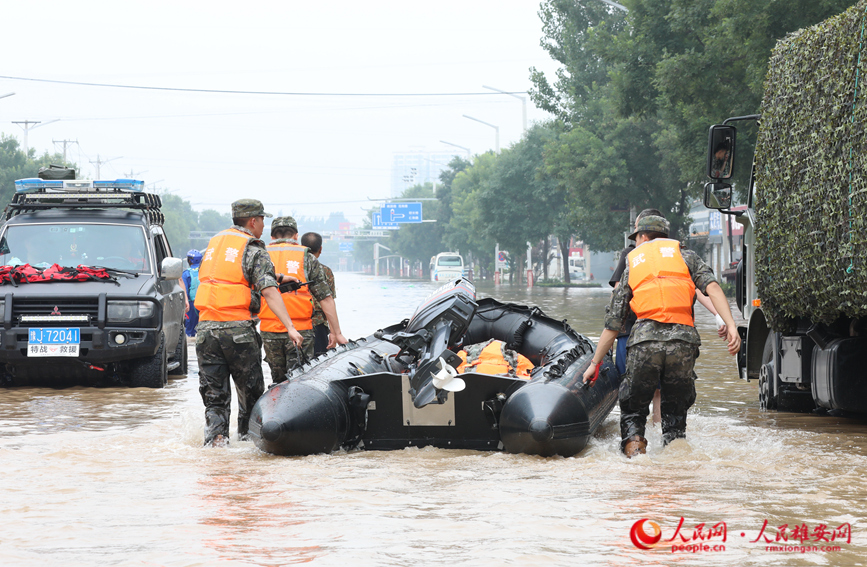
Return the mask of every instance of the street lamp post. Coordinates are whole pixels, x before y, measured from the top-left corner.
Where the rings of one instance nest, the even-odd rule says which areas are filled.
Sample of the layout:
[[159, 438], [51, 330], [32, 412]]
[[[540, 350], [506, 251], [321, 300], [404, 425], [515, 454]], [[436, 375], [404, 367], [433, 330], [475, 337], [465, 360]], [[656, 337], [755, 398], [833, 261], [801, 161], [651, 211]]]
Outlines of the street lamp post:
[[468, 160], [471, 156], [471, 150], [468, 148], [449, 142], [442, 140], [440, 140], [441, 143], [455, 147], [456, 147], [463, 150], [467, 152], [467, 154]]
[[512, 93], [496, 88], [488, 86], [483, 85], [482, 87], [486, 89], [492, 90], [512, 97], [521, 100], [522, 104], [522, 122], [523, 132], [527, 132], [527, 105], [526, 107], [527, 98], [523, 96], [516, 95]]
[[626, 7], [618, 3], [608, 0], [599, 0], [602, 2], [606, 4], [626, 12], [630, 11]]
[[481, 120], [467, 115], [463, 115], [465, 118], [481, 123], [494, 129], [495, 131], [495, 153], [499, 155], [499, 127], [497, 126]]

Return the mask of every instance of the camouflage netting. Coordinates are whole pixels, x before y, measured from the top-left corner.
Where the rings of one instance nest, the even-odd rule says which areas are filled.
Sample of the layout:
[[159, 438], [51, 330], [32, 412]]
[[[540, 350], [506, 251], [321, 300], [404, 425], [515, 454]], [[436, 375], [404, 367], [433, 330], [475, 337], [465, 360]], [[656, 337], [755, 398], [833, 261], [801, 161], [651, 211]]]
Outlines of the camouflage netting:
[[865, 224], [867, 181], [864, 174], [867, 157], [864, 128], [867, 115], [867, 91], [864, 83], [867, 60], [867, 37], [865, 31], [867, 0], [863, 0], [844, 13], [788, 37], [776, 46], [769, 62], [756, 155], [757, 211], [756, 271], [760, 300], [773, 328], [784, 331], [794, 317], [806, 317], [815, 322], [829, 323], [842, 316], [857, 318], [867, 315], [867, 239]]

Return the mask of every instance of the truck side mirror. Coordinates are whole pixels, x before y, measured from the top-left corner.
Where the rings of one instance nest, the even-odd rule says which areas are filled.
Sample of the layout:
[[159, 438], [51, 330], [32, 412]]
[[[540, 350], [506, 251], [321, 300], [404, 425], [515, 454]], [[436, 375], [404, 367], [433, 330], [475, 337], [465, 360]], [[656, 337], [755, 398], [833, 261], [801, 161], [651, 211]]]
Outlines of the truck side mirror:
[[710, 209], [730, 209], [732, 201], [732, 185], [720, 182], [713, 182], [705, 184], [704, 205]]
[[733, 167], [735, 151], [736, 130], [734, 127], [725, 125], [712, 125], [709, 132], [707, 167], [707, 176], [714, 180], [727, 180], [731, 178], [733, 174]]

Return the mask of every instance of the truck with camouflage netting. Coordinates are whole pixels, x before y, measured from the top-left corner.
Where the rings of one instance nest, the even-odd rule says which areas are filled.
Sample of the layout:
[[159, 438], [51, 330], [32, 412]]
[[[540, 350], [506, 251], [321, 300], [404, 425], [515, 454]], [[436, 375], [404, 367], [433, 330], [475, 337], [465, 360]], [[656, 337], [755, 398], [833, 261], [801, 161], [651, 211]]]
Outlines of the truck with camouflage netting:
[[[707, 173], [713, 181], [705, 186], [705, 205], [735, 215], [744, 228], [744, 246], [736, 277], [736, 301], [747, 323], [740, 331], [744, 342], [737, 361], [741, 378], [758, 380], [760, 407], [788, 411], [867, 412], [867, 236], [864, 219], [867, 212], [867, 147], [867, 96], [863, 78], [867, 68], [867, 0], [863, 0], [847, 11], [810, 28], [803, 29], [781, 40], [771, 54], [760, 115], [735, 117], [710, 128]], [[747, 194], [747, 211], [731, 211], [737, 125], [758, 121], [758, 134]]]

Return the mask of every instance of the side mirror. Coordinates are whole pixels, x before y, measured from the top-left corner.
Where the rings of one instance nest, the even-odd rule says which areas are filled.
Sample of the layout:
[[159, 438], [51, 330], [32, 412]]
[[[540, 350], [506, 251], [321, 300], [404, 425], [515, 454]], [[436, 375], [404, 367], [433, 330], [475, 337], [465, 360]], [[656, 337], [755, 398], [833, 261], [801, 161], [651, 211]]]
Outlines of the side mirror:
[[175, 280], [181, 277], [183, 272], [183, 261], [178, 258], [168, 257], [163, 259], [160, 271], [160, 278], [167, 280]]
[[733, 174], [733, 167], [735, 152], [736, 129], [734, 127], [725, 125], [712, 125], [709, 132], [707, 167], [707, 176], [714, 180], [727, 180], [731, 178]]
[[732, 201], [732, 185], [725, 183], [707, 183], [705, 187], [704, 202], [704, 206], [710, 209], [730, 209]]

